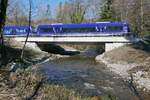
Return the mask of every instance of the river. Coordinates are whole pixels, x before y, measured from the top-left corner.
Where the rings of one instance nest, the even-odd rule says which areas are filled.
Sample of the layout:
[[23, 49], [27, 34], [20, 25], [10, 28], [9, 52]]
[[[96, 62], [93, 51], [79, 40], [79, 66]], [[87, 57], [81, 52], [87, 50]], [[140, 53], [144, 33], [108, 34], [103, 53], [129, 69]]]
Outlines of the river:
[[109, 95], [117, 97], [118, 100], [138, 100], [137, 96], [130, 90], [127, 83], [123, 81], [123, 79], [119, 76], [108, 70], [106, 66], [102, 63], [97, 63], [94, 58], [95, 57], [86, 57], [78, 56], [74, 56], [72, 57], [66, 58], [62, 58], [60, 59], [47, 62], [41, 65], [40, 66], [41, 69], [45, 74], [47, 76], [50, 83], [50, 84], [61, 85], [67, 87], [65, 88], [73, 89], [79, 93], [83, 96], [102, 96]]

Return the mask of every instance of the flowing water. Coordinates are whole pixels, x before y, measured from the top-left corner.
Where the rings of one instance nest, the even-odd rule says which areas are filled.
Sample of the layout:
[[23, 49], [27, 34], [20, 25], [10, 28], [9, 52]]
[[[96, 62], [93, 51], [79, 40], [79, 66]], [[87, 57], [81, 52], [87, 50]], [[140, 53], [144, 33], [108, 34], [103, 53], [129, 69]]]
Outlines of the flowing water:
[[138, 100], [134, 93], [129, 89], [128, 84], [124, 82], [122, 78], [120, 76], [116, 75], [112, 72], [110, 72], [104, 64], [95, 62], [95, 59], [90, 57], [89, 57], [73, 56], [75, 57], [63, 58], [45, 63], [40, 66], [42, 67], [40, 67], [44, 73], [45, 73], [49, 80], [50, 84], [53, 84], [65, 86], [67, 88], [76, 90], [79, 93], [83, 96], [95, 96], [110, 95], [115, 96], [120, 100]]

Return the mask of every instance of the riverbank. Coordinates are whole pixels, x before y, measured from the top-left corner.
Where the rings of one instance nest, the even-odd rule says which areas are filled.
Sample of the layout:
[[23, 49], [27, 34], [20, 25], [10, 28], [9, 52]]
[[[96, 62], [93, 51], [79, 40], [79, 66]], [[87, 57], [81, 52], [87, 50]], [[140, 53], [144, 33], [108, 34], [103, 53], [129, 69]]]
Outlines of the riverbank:
[[[45, 61], [49, 61], [51, 62], [54, 60], [62, 58], [67, 58], [71, 56], [67, 55], [64, 55], [48, 53], [40, 50], [37, 46], [37, 45], [33, 43], [27, 44], [26, 49], [25, 47], [24, 60], [20, 62], [20, 55], [22, 50], [23, 44], [24, 43], [17, 42], [13, 40], [9, 40], [5, 41], [5, 51], [7, 55], [5, 57], [5, 61], [3, 61], [3, 58], [1, 58], [1, 62], [6, 62], [0, 65], [0, 100], [23, 100], [21, 99], [30, 100], [35, 100], [33, 99], [40, 100], [46, 99], [49, 100], [100, 100], [107, 99], [109, 100], [115, 98], [110, 95], [103, 96], [85, 97], [81, 97], [81, 95], [74, 90], [64, 87], [65, 86], [50, 84], [48, 81], [47, 77], [41, 73], [41, 72], [38, 66], [45, 62]], [[68, 52], [71, 49], [69, 48]]]
[[[47, 81], [46, 77], [41, 73], [38, 71], [38, 67], [36, 65], [32, 65], [25, 69], [18, 68], [16, 71], [12, 72], [5, 70], [0, 69], [0, 100], [71, 100], [69, 99], [76, 100], [81, 100], [81, 99], [80, 95], [75, 93], [74, 91], [70, 89], [66, 89], [65, 87], [61, 86], [48, 84]], [[87, 100], [89, 99], [84, 99]]]
[[[10, 40], [5, 40], [5, 46], [2, 46], [1, 44], [0, 48], [4, 48], [4, 52], [1, 51], [0, 54], [5, 53], [5, 56], [3, 56], [4, 58], [1, 56], [0, 63], [1, 61], [0, 68], [0, 100], [20, 100], [24, 99], [26, 100], [37, 99], [41, 100], [42, 99], [53, 99], [60, 100], [60, 98], [64, 99], [65, 100], [69, 98], [78, 99], [82, 98], [78, 95], [72, 90], [66, 89], [66, 88], [62, 86], [58, 86], [47, 84], [47, 78], [39, 71], [38, 67], [37, 67], [39, 63], [43, 63], [46, 61], [51, 61], [55, 59], [58, 59], [67, 57], [69, 56], [64, 56], [57, 54], [53, 54], [42, 51], [40, 49], [35, 43], [28, 43], [25, 48], [23, 61], [21, 60], [20, 59], [20, 55], [22, 50], [23, 44], [23, 43], [15, 41], [16, 40], [8, 39]], [[63, 93], [57, 93], [61, 91]]]
[[132, 81], [135, 85], [136, 83], [136, 88], [141, 89], [146, 92], [150, 91], [150, 43], [149, 39], [145, 40], [142, 40], [137, 43], [124, 46], [103, 54], [96, 57], [96, 61], [105, 63], [109, 69], [113, 72], [117, 73], [118, 74], [128, 81]]

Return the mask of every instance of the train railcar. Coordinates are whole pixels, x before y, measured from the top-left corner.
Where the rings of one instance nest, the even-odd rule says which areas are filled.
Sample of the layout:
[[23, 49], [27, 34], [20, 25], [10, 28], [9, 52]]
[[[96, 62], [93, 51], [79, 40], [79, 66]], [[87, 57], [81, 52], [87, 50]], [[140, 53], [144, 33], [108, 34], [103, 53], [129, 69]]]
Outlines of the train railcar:
[[28, 33], [28, 31], [30, 35], [33, 35], [34, 34], [33, 29], [33, 27], [31, 26], [6, 26], [3, 28], [3, 32], [5, 36], [26, 36]]
[[90, 23], [74, 24], [57, 24], [43, 25], [39, 25], [37, 30], [37, 34], [40, 36], [99, 36], [106, 35], [104, 36], [114, 35], [112, 36], [118, 35], [116, 36], [121, 35], [126, 35], [130, 32], [128, 23], [122, 22], [98, 22], [96, 23]]
[[59, 25], [59, 29], [57, 25], [54, 26], [54, 30], [57, 26], [58, 34], [58, 35], [62, 35], [65, 36], [63, 35], [68, 36], [84, 36], [89, 35], [98, 34], [98, 31], [96, 27], [98, 26], [94, 23], [84, 23], [82, 24], [65, 24]]
[[3, 29], [4, 35], [7, 36], [26, 36], [29, 31], [31, 37], [32, 36], [111, 36], [118, 36], [126, 35], [130, 33], [129, 24], [125, 22], [99, 22], [95, 23], [90, 23], [72, 24], [63, 24], [57, 23], [59, 24], [40, 25], [37, 26], [36, 32], [33, 31], [33, 27], [31, 26], [5, 26]]
[[98, 27], [97, 25], [99, 31], [101, 34], [110, 35], [126, 35], [130, 33], [129, 24], [125, 22], [111, 22], [109, 23], [97, 23]]

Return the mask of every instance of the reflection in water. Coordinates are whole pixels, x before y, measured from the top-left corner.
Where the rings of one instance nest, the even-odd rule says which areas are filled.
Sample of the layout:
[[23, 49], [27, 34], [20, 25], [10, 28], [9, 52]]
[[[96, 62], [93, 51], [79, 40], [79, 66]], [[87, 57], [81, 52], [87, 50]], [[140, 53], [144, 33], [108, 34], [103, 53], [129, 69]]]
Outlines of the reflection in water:
[[108, 95], [109, 94], [116, 96], [120, 100], [138, 100], [136, 97], [129, 89], [125, 84], [123, 80], [118, 76], [114, 74], [107, 69], [104, 64], [100, 64], [95, 62], [94, 58], [90, 58], [86, 57], [83, 58], [78, 56], [74, 57], [66, 58], [61, 59], [52, 61], [42, 64], [40, 68], [41, 68], [44, 73], [48, 76], [49, 81], [51, 84], [55, 84], [62, 85], [68, 88], [71, 88], [79, 92], [81, 95], [86, 96]]

